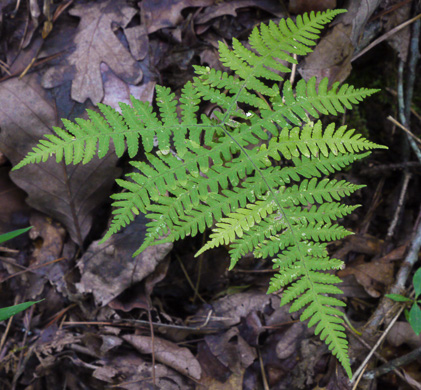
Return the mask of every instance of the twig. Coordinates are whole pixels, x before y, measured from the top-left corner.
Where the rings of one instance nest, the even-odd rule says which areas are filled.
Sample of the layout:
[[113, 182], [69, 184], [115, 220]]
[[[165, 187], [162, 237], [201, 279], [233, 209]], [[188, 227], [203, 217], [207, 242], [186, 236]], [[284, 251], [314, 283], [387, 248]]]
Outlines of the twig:
[[[0, 352], [2, 351], [3, 347], [10, 329], [14, 316], [11, 316], [8, 320], [8, 321], [5, 332], [4, 333], [2, 336], [0, 343]], [[19, 295], [15, 297], [14, 305], [18, 304], [19, 299]]]
[[262, 357], [260, 351], [259, 347], [257, 350], [259, 359], [259, 362], [262, 378], [264, 390], [269, 390], [270, 388], [267, 379], [264, 366]]
[[410, 122], [410, 110], [411, 106], [416, 75], [416, 69], [418, 61], [420, 56], [419, 47], [420, 25], [420, 20], [417, 20], [413, 25], [411, 41], [410, 42], [410, 50], [407, 71], [407, 81], [405, 99], [405, 118], [407, 119], [407, 123], [401, 122], [409, 128]]
[[398, 202], [398, 204], [395, 211], [394, 216], [390, 225], [387, 233], [386, 240], [390, 240], [394, 234], [395, 230], [396, 227], [400, 217], [405, 201], [405, 197], [406, 195], [409, 182], [412, 175], [410, 172], [406, 171], [404, 173], [404, 177], [402, 186]]
[[148, 319], [150, 327], [151, 341], [151, 345], [152, 365], [152, 380], [153, 388], [156, 389], [156, 382], [155, 361], [155, 342], [154, 331], [151, 314], [151, 309], [149, 303], [148, 305], [147, 311], [148, 313]]
[[[362, 378], [364, 373], [367, 368], [367, 366], [364, 366], [362, 370], [359, 374], [359, 375], [352, 388], [352, 390], [356, 390], [360, 381]], [[354, 377], [355, 379], [355, 376]]]
[[[198, 298], [203, 301], [202, 302], [202, 303], [206, 303], [200, 295], [198, 291], [200, 286], [202, 272], [203, 260], [203, 255], [202, 253], [199, 257], [198, 262], [198, 274], [195, 287], [194, 290], [194, 294], [192, 302], [195, 303], [196, 299], [197, 298]], [[202, 247], [205, 245], [206, 235], [204, 232], [202, 235]]]
[[377, 176], [381, 173], [384, 174], [388, 174], [388, 171], [404, 170], [408, 169], [417, 170], [421, 169], [421, 162], [411, 162], [406, 162], [388, 164], [384, 164], [378, 165], [372, 167], [361, 169], [359, 173], [362, 175], [373, 176]]
[[[350, 334], [357, 339], [358, 343], [359, 342], [370, 351], [372, 348], [364, 339], [354, 332], [350, 330]], [[406, 377], [401, 373], [397, 367], [392, 369], [395, 374], [404, 382], [408, 384], [409, 386], [414, 387], [408, 381]], [[375, 357], [384, 363], [387, 364], [388, 362], [380, 353], [376, 352], [374, 352]], [[345, 327], [347, 327], [349, 331], [350, 329], [345, 323]], [[362, 376], [365, 378], [367, 374], [366, 374]]]
[[421, 144], [421, 139], [414, 135], [409, 129], [404, 126], [394, 118], [390, 115], [386, 118], [404, 131], [415, 140], [420, 144]]
[[[415, 107], [412, 103], [411, 106], [410, 110], [413, 115], [419, 120], [421, 121], [421, 115], [413, 108]], [[397, 92], [394, 90], [390, 88], [386, 87], [385, 90], [392, 94], [393, 96], [397, 97]]]
[[405, 284], [408, 278], [413, 266], [418, 260], [418, 255], [421, 245], [421, 224], [419, 224], [414, 238], [411, 243], [411, 245], [407, 255], [399, 270], [397, 275], [395, 284], [390, 291], [390, 293], [400, 294], [403, 290], [405, 288]]
[[381, 36], [375, 40], [361, 51], [354, 56], [351, 60], [351, 62], [355, 61], [358, 58], [363, 55], [377, 45], [404, 28], [421, 18], [421, 13], [413, 18], [397, 26], [391, 30]]
[[[293, 85], [295, 80], [296, 72], [297, 68], [297, 64], [295, 63], [293, 63], [292, 66], [290, 80], [291, 85]], [[295, 54], [293, 54], [293, 57], [296, 61], [297, 59], [297, 55]]]
[[355, 372], [353, 378], [351, 379], [351, 383], [353, 383], [356, 377], [359, 377], [363, 370], [365, 370], [366, 366], [373, 355], [374, 353], [383, 341], [384, 339], [395, 323], [404, 309], [404, 306], [402, 306], [394, 317], [391, 321], [382, 335], [378, 340], [370, 352], [366, 357], [363, 362], [360, 366]]
[[[413, 351], [407, 354], [393, 360], [379, 367], [364, 374], [364, 377], [368, 379], [373, 379], [379, 376], [386, 374], [391, 371], [395, 370], [399, 367], [410, 363], [421, 358], [421, 346]], [[421, 389], [421, 383], [419, 387]]]
[[189, 276], [187, 271], [180, 257], [176, 254], [176, 257], [185, 276], [188, 283], [195, 293], [195, 298], [196, 296], [203, 302], [201, 303], [207, 304], [207, 303], [196, 289], [196, 287]]
[[62, 257], [48, 262], [36, 265], [32, 267], [29, 267], [21, 271], [19, 271], [11, 275], [10, 275], [1, 281], [2, 282], [4, 282], [19, 275], [23, 274], [27, 272], [32, 272], [37, 269], [42, 268], [46, 266], [50, 265], [63, 260], [66, 258]]
[[[24, 369], [25, 365], [25, 364], [22, 364], [24, 355], [24, 348], [27, 342], [28, 335], [32, 318], [33, 313], [35, 306], [31, 306], [29, 310], [24, 314], [27, 318], [27, 324], [25, 327], [25, 331], [23, 339], [21, 345], [21, 350], [19, 356], [17, 367], [12, 381], [12, 385], [11, 390], [15, 390], [17, 385], [17, 382]], [[25, 362], [26, 363], [26, 359]]]

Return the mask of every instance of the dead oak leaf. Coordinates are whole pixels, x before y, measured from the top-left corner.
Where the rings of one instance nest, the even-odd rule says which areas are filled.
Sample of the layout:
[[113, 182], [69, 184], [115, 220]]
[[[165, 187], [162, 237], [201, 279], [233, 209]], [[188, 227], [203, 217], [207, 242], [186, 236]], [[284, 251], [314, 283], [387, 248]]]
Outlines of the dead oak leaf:
[[100, 69], [101, 62], [105, 62], [119, 78], [134, 85], [140, 82], [143, 75], [137, 62], [113, 32], [112, 25], [126, 27], [137, 11], [128, 5], [125, 0], [107, 0], [93, 3], [77, 5], [69, 11], [71, 15], [81, 17], [75, 39], [76, 49], [68, 58], [69, 63], [75, 67], [76, 71], [72, 86], [71, 95], [73, 99], [79, 102], [84, 102], [88, 97], [95, 104], [101, 101], [104, 94]]

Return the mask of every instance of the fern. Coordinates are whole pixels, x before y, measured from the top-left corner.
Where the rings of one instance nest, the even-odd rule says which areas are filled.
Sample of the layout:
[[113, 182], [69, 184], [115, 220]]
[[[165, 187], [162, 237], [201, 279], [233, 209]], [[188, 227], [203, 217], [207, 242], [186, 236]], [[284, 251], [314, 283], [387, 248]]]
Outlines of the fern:
[[[105, 105], [99, 104], [100, 113], [88, 110], [89, 120], [63, 121], [64, 129], [53, 127], [54, 133], [47, 135], [14, 169], [47, 160], [54, 153], [58, 162], [64, 159], [67, 164], [87, 163], [96, 155], [101, 158], [108, 152], [111, 140], [119, 157], [127, 150], [129, 158], [135, 158], [142, 144], [146, 161], [130, 161], [135, 171], [116, 181], [124, 191], [112, 196], [114, 209], [112, 223], [103, 241], [127, 225], [141, 212], [149, 218], [146, 237], [136, 254], [148, 246], [197, 235], [212, 227], [210, 239], [196, 255], [220, 245], [230, 245], [231, 269], [245, 253], [252, 252], [257, 258], [275, 257], [274, 266], [278, 271], [270, 283], [269, 293], [283, 289], [282, 304], [292, 303], [290, 312], [302, 310], [301, 320], [309, 320], [309, 326], [316, 325], [315, 331], [337, 357], [351, 378], [351, 370], [341, 310], [336, 308], [345, 304], [333, 296], [343, 293], [336, 285], [341, 279], [325, 271], [343, 268], [341, 260], [328, 258], [326, 242], [342, 238], [351, 233], [333, 222], [353, 211], [357, 207], [340, 204], [341, 199], [363, 187], [343, 181], [331, 180], [327, 176], [368, 155], [372, 148], [382, 148], [343, 126], [336, 128], [333, 123], [324, 128], [319, 118], [322, 114], [337, 115], [377, 91], [334, 83], [329, 89], [327, 79], [300, 80], [295, 87], [281, 75], [290, 71], [285, 63], [297, 63], [295, 56], [307, 55], [316, 43], [322, 27], [344, 10], [335, 10], [322, 13], [298, 16], [295, 23], [288, 19], [255, 28], [249, 38], [250, 50], [233, 38], [232, 49], [220, 42], [219, 50], [221, 61], [233, 74], [199, 66], [195, 67], [196, 77], [184, 86], [179, 100], [165, 87], [156, 87], [157, 112], [149, 104], [132, 98], [132, 106], [120, 103], [121, 113]], [[218, 106], [213, 119], [199, 113], [199, 105], [207, 100]]]

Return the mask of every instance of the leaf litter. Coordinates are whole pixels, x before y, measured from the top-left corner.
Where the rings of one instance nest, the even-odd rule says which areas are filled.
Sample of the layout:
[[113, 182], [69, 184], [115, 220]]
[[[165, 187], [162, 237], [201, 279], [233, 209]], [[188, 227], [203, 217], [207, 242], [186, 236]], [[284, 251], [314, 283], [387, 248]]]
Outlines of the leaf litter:
[[[0, 272], [3, 282], [0, 292], [2, 306], [45, 297], [32, 311], [15, 316], [9, 326], [0, 323], [3, 336], [0, 342], [0, 369], [3, 381], [15, 389], [41, 388], [45, 389], [70, 388], [104, 389], [107, 385], [125, 389], [194, 389], [318, 388], [349, 389], [346, 378], [336, 370], [335, 361], [299, 319], [280, 306], [280, 297], [264, 294], [272, 265], [245, 257], [236, 271], [227, 273], [227, 256], [222, 250], [194, 261], [193, 256], [200, 243], [192, 239], [179, 244], [153, 247], [133, 259], [131, 255], [141, 242], [146, 220], [140, 215], [134, 223], [102, 245], [98, 241], [106, 229], [110, 210], [106, 202], [115, 178], [128, 170], [124, 157], [120, 162], [111, 154], [84, 166], [64, 166], [50, 161], [10, 174], [12, 181], [3, 180], [0, 232], [33, 225], [31, 235], [11, 243], [13, 248], [1, 248]], [[43, 8], [26, 9], [25, 4], [9, 0], [0, 6], [0, 21], [4, 27], [0, 52], [0, 144], [2, 173], [6, 174], [43, 134], [59, 124], [59, 117], [75, 118], [100, 101], [117, 108], [120, 101], [128, 102], [130, 95], [152, 103], [155, 83], [171, 86], [175, 90], [192, 76], [192, 65], [199, 63], [219, 67], [216, 49], [218, 41], [246, 37], [254, 25], [286, 16], [287, 9], [292, 13], [332, 6], [332, 1], [289, 1], [286, 8], [277, 0], [200, 1], [170, 0], [136, 2], [104, 0], [50, 3], [51, 15]], [[396, 201], [392, 188], [386, 188], [381, 206], [367, 188], [359, 202], [366, 205], [373, 199], [370, 235], [364, 233], [366, 217], [349, 222], [353, 230], [363, 232], [330, 249], [347, 262], [345, 296], [349, 304], [348, 317], [355, 326], [364, 325], [372, 308], [393, 282], [396, 269], [409, 245], [404, 228], [392, 242], [384, 242], [384, 218], [390, 218]], [[357, 2], [329, 28], [311, 57], [299, 63], [298, 70], [305, 79], [315, 74], [342, 81], [348, 77], [355, 54], [375, 37], [408, 20], [411, 15], [408, 2], [372, 1], [362, 5]], [[421, 342], [402, 317], [388, 335], [386, 347], [396, 355], [418, 347]], [[390, 44], [402, 59], [406, 60], [409, 44], [409, 28], [390, 38]], [[409, 193], [410, 202], [401, 223], [407, 229], [415, 223], [411, 217], [418, 198]], [[405, 373], [406, 385], [421, 381], [415, 370]], [[42, 39], [42, 32], [52, 15], [56, 15], [51, 31]], [[390, 375], [378, 382], [384, 388], [398, 379]], [[383, 118], [385, 109], [378, 103], [369, 108]], [[355, 171], [344, 173], [356, 181], [368, 182]], [[389, 181], [396, 180], [396, 173], [388, 176]], [[359, 342], [351, 338], [351, 346]], [[17, 78], [26, 69], [26, 76]]]

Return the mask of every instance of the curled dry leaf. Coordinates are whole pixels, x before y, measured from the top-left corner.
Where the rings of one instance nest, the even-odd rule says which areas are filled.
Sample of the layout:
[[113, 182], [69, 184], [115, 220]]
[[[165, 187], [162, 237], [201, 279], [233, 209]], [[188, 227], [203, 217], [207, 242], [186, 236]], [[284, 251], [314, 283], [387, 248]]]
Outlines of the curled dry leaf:
[[156, 360], [189, 377], [200, 380], [202, 371], [199, 363], [189, 349], [180, 347], [170, 341], [155, 337], [152, 345], [152, 338], [148, 336], [126, 335], [122, 338], [132, 345], [142, 354], [149, 354], [154, 353]]

